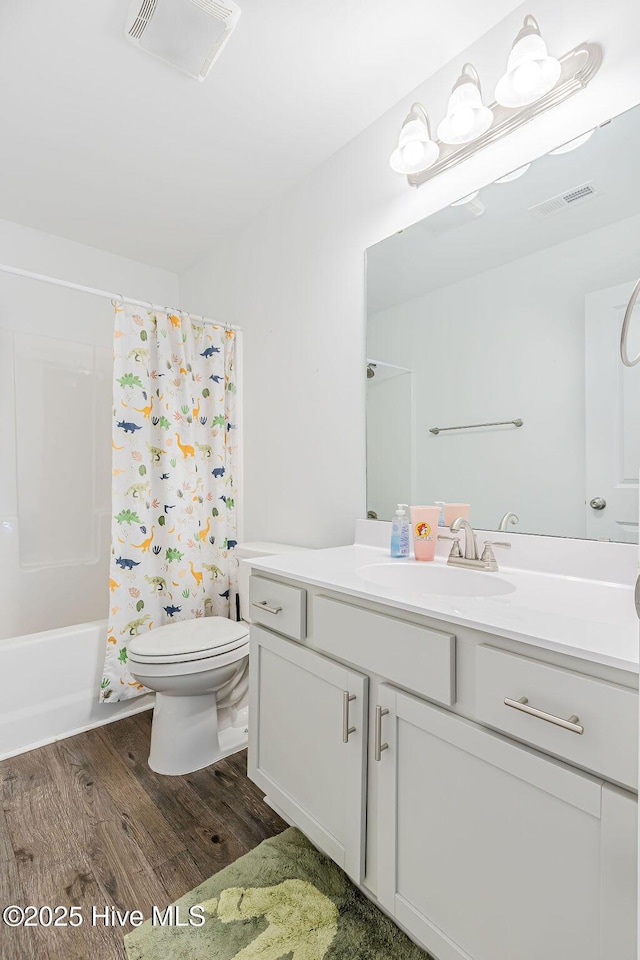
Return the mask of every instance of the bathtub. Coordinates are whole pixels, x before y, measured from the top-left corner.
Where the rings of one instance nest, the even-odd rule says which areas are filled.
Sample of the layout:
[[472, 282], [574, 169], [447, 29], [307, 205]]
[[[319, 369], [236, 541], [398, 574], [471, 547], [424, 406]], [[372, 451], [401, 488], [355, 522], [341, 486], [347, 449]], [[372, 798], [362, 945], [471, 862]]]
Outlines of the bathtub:
[[98, 704], [97, 699], [102, 672], [106, 635], [106, 619], [0, 640], [0, 760], [151, 708], [154, 702], [152, 694], [119, 703]]

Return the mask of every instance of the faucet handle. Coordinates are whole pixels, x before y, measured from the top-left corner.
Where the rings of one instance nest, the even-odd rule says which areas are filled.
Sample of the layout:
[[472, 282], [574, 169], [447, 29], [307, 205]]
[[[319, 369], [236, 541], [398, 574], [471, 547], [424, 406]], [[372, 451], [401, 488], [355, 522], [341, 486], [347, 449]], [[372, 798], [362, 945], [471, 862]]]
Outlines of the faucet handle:
[[496, 559], [493, 552], [493, 548], [511, 549], [511, 543], [503, 541], [485, 541], [483, 545], [483, 552], [481, 558], [482, 561], [492, 561]]
[[438, 540], [444, 540], [453, 541], [448, 560], [452, 558], [461, 558], [462, 556], [460, 545], [460, 536], [451, 536], [447, 534], [438, 534]]

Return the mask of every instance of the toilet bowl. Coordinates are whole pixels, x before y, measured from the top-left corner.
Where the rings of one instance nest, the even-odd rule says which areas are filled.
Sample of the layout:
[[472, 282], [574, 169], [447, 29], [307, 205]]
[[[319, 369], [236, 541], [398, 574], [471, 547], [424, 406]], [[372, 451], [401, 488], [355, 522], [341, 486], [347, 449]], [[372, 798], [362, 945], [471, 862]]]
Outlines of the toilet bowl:
[[135, 639], [129, 646], [128, 661], [133, 678], [156, 693], [152, 729], [149, 765], [155, 772], [171, 775], [189, 773], [208, 765], [239, 748], [235, 743], [220, 744], [218, 724], [218, 698], [226, 697], [230, 706], [234, 689], [242, 684], [248, 668], [249, 632], [247, 624], [218, 617], [209, 617], [179, 622], [161, 627]]
[[239, 561], [238, 586], [241, 613], [244, 619], [237, 622], [223, 617], [203, 617], [164, 625], [133, 639], [128, 647], [128, 665], [134, 679], [156, 693], [149, 760], [149, 768], [162, 775], [180, 775], [196, 771], [244, 748], [247, 744], [248, 720], [249, 608], [248, 593], [251, 558], [301, 549], [271, 542], [239, 545], [234, 553]]

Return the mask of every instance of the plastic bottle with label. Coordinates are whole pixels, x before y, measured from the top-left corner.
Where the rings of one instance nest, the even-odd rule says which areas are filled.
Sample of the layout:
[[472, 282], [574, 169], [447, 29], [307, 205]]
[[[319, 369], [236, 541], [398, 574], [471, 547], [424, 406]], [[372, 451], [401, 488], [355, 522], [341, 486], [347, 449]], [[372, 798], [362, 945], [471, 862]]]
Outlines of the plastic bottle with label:
[[406, 511], [408, 508], [408, 504], [398, 504], [394, 519], [392, 523], [392, 529], [390, 549], [390, 554], [392, 558], [408, 558], [410, 549], [409, 522]]

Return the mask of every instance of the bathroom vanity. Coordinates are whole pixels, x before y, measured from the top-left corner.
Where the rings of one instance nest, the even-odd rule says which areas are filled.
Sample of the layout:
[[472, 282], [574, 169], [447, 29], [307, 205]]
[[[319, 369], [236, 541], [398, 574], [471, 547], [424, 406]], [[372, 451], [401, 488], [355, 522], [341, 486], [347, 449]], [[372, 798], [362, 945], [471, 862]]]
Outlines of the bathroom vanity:
[[[397, 231], [367, 250], [366, 364], [361, 371], [367, 411], [367, 515], [390, 521], [398, 504], [470, 503], [469, 521], [484, 529], [480, 553], [469, 529], [463, 545], [439, 542], [435, 562], [389, 561], [390, 523], [360, 523], [356, 545], [258, 561], [252, 579], [250, 774], [275, 806], [438, 960], [637, 960], [638, 626], [631, 585], [637, 574], [640, 371], [621, 364], [626, 314], [638, 339], [640, 305], [632, 316], [640, 249], [640, 196], [631, 145], [640, 141], [638, 108], [467, 195], [421, 222]], [[510, 542], [511, 550], [492, 550], [494, 540]]]
[[269, 802], [347, 872], [354, 882], [438, 960], [636, 960], [638, 724], [638, 642], [631, 588], [622, 584], [506, 567], [495, 574], [448, 568], [442, 546], [435, 563], [389, 562], [387, 549], [356, 545], [258, 561], [252, 575], [251, 681], [249, 775], [265, 792]]

